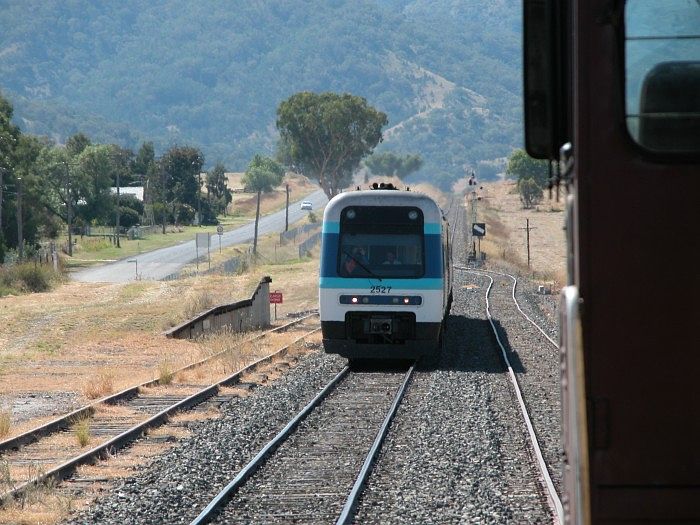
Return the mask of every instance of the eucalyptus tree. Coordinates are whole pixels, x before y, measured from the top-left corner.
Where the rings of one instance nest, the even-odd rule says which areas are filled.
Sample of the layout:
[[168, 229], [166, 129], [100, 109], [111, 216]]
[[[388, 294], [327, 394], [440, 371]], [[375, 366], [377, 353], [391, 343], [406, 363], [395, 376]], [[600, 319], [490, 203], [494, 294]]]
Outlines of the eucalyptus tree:
[[250, 162], [242, 180], [246, 191], [252, 191], [257, 192], [257, 198], [254, 237], [253, 253], [257, 252], [258, 229], [260, 210], [260, 201], [262, 192], [271, 192], [273, 188], [281, 183], [285, 172], [283, 166], [273, 159], [256, 154]]
[[166, 206], [169, 202], [172, 207], [172, 212], [176, 221], [180, 220], [191, 221], [199, 202], [201, 191], [201, 183], [199, 179], [204, 160], [204, 155], [199, 149], [188, 146], [175, 146], [166, 151], [160, 159], [161, 178], [160, 185], [162, 205]]
[[225, 173], [225, 166], [221, 163], [217, 163], [207, 174], [206, 179], [207, 195], [207, 199], [210, 205], [212, 197], [214, 198], [214, 207], [217, 213], [226, 213], [227, 206], [232, 202], [232, 194], [227, 185], [227, 179]]
[[392, 152], [385, 152], [381, 153], [375, 153], [364, 161], [365, 166], [369, 168], [372, 173], [379, 176], [395, 176], [403, 180], [409, 175], [419, 170], [423, 165], [423, 161], [420, 155], [398, 155]]
[[317, 181], [330, 199], [350, 183], [354, 172], [363, 158], [371, 153], [376, 145], [382, 141], [382, 127], [388, 123], [387, 115], [369, 105], [364, 98], [349, 94], [300, 92], [283, 101], [278, 107], [276, 124], [281, 136], [281, 157], [286, 159], [306, 176]]
[[6, 178], [11, 174], [14, 166], [14, 153], [20, 134], [19, 129], [11, 121], [13, 113], [13, 106], [9, 101], [0, 95], [0, 244], [4, 244], [3, 240], [4, 236], [3, 231], [3, 201], [4, 197], [3, 190]]
[[79, 201], [88, 193], [88, 182], [83, 171], [65, 148], [53, 146], [48, 146], [41, 151], [37, 160], [38, 183], [43, 204], [50, 213], [59, 218], [66, 224], [68, 231], [68, 255], [73, 256], [72, 235], [72, 229]]

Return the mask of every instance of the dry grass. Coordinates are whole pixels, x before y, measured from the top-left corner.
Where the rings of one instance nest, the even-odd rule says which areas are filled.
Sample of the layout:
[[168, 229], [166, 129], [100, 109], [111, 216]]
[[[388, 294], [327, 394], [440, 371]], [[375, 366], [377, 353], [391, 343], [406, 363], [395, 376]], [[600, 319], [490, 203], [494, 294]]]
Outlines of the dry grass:
[[98, 399], [114, 392], [114, 371], [103, 369], [98, 372], [94, 378], [90, 378], [83, 388], [83, 395], [89, 399]]
[[214, 297], [210, 290], [204, 289], [200, 289], [192, 292], [187, 295], [184, 301], [183, 310], [183, 315], [186, 319], [190, 319], [214, 306]]
[[0, 409], [0, 438], [4, 438], [9, 434], [12, 427], [12, 410], [5, 408]]
[[[542, 204], [534, 209], [527, 210], [523, 208], [514, 182], [510, 181], [483, 183], [482, 200], [478, 202], [478, 218], [487, 224], [487, 235], [481, 240], [481, 251], [486, 253], [489, 260], [501, 261], [538, 280], [552, 285], [555, 290], [562, 286], [566, 279], [566, 260], [563, 203], [563, 198], [559, 202], [544, 200]], [[530, 231], [530, 268], [527, 264], [526, 219], [529, 219]]]
[[161, 385], [168, 385], [172, 383], [174, 378], [174, 372], [173, 367], [169, 361], [165, 360], [159, 364], [158, 371], [158, 383]]
[[89, 444], [91, 440], [91, 419], [86, 417], [78, 420], [73, 424], [72, 429], [75, 435], [77, 441], [81, 448], [83, 448]]

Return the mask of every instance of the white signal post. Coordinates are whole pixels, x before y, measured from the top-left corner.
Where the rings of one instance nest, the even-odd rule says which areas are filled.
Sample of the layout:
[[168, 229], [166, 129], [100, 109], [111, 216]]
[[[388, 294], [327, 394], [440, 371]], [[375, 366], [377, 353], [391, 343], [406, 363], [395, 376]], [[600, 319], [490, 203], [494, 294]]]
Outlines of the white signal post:
[[220, 252], [221, 254], [221, 241], [224, 231], [224, 229], [222, 225], [218, 225], [217, 228], [217, 233], [219, 237], [219, 242]]

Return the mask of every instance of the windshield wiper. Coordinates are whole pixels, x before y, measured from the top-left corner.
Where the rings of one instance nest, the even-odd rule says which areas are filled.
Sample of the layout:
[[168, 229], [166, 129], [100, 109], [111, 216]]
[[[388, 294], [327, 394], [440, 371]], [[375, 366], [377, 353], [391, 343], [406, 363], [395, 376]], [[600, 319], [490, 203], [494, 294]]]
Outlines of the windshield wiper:
[[352, 259], [371, 276], [378, 279], [380, 281], [382, 281], [382, 278], [378, 275], [376, 274], [366, 266], [352, 254], [344, 250], [342, 252]]

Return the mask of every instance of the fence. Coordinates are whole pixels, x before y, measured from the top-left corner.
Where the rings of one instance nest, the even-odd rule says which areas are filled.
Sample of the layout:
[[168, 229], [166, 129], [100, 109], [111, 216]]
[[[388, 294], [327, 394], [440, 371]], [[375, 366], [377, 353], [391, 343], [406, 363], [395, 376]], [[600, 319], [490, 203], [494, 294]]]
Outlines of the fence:
[[236, 332], [241, 332], [256, 328], [270, 325], [269, 290], [269, 283], [273, 282], [269, 276], [265, 276], [260, 281], [251, 298], [227, 304], [217, 306], [198, 315], [194, 318], [168, 330], [165, 334], [168, 338], [187, 339], [193, 339], [208, 333], [216, 332], [226, 328]]
[[299, 257], [300, 258], [304, 257], [309, 252], [318, 244], [321, 238], [321, 232], [317, 232], [311, 236], [306, 240], [300, 244], [298, 249]]
[[[242, 272], [249, 268], [254, 262], [254, 257], [252, 254], [252, 245], [250, 245], [247, 252], [218, 263], [210, 269], [197, 271], [191, 268], [181, 270], [166, 276], [161, 280], [168, 281], [199, 275], [215, 273], [222, 274], [237, 274]], [[321, 223], [311, 223], [280, 233], [280, 246], [290, 243], [300, 243], [298, 247], [298, 254], [299, 258], [303, 257], [319, 243], [321, 236], [320, 231], [312, 233], [314, 229], [320, 229]], [[275, 254], [268, 254], [269, 259], [263, 256], [259, 247], [257, 256], [269, 261], [273, 259], [276, 263], [277, 251], [275, 248]], [[206, 257], [200, 257], [200, 263], [206, 263]]]
[[289, 242], [297, 242], [297, 237], [302, 237], [312, 231], [321, 227], [321, 223], [310, 223], [297, 227], [285, 232], [280, 233], [280, 245], [283, 245]]

